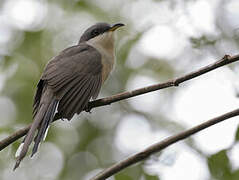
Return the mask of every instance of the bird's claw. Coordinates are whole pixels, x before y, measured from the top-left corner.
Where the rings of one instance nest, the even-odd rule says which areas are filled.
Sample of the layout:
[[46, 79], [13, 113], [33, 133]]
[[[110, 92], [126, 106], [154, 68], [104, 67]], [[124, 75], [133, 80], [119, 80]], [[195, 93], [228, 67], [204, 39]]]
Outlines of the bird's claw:
[[92, 109], [89, 105], [88, 103], [85, 108], [85, 111], [89, 113], [92, 113], [91, 110]]

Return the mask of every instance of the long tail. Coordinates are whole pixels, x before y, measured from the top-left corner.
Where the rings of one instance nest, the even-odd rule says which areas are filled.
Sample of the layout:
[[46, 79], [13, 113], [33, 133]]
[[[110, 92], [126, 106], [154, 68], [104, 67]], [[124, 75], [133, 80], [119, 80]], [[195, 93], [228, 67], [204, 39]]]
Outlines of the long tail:
[[58, 101], [52, 96], [47, 96], [48, 93], [47, 93], [41, 98], [45, 98], [44, 103], [41, 104], [39, 109], [35, 117], [31, 127], [26, 136], [23, 143], [20, 145], [19, 150], [20, 152], [18, 156], [17, 154], [17, 158], [16, 163], [13, 170], [14, 170], [19, 166], [22, 159], [26, 156], [28, 149], [30, 145], [33, 140], [36, 131], [38, 128], [38, 132], [35, 138], [35, 142], [32, 154], [32, 156], [36, 153], [38, 148], [39, 144], [42, 140], [48, 127], [52, 121], [54, 117], [55, 111], [57, 107]]
[[36, 137], [35, 139], [35, 143], [32, 151], [31, 157], [36, 153], [40, 142], [43, 140], [44, 140], [44, 138], [51, 122], [53, 121], [55, 113], [56, 107], [57, 109], [58, 102], [57, 100], [53, 100], [50, 105], [46, 113], [45, 114], [44, 118], [41, 124]]

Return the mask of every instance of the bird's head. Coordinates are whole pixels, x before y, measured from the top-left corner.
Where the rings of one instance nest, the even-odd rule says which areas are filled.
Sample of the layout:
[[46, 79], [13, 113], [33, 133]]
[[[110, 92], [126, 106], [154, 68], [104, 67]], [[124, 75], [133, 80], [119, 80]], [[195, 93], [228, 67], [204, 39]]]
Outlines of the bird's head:
[[83, 42], [92, 41], [112, 41], [113, 37], [113, 32], [120, 27], [124, 26], [124, 24], [120, 23], [115, 24], [111, 25], [107, 23], [98, 23], [88, 28], [83, 34], [80, 39], [79, 43]]

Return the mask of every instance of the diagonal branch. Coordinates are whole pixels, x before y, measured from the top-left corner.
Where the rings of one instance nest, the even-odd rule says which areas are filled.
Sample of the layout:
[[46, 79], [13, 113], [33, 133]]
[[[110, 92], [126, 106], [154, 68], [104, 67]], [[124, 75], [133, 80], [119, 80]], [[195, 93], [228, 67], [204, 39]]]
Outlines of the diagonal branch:
[[[127, 92], [120, 93], [112, 96], [100, 99], [90, 102], [87, 109], [91, 109], [102, 106], [108, 105], [119, 101], [147, 93], [158, 90], [170, 87], [177, 86], [182, 83], [189, 80], [204, 74], [218, 68], [231, 63], [235, 62], [239, 60], [239, 53], [238, 55], [232, 56], [226, 55], [221, 59], [209, 65], [187, 74], [181, 77], [170, 80], [166, 82], [153, 85], [142, 88]], [[30, 127], [30, 125], [27, 127], [23, 128], [6, 138], [1, 141], [0, 142], [0, 151], [18, 139], [25, 135], [28, 131]], [[54, 119], [56, 120], [62, 118], [57, 113]]]
[[118, 163], [117, 163], [110, 167], [104, 170], [91, 179], [92, 180], [103, 180], [113, 175], [129, 166], [137, 163], [147, 158], [154, 153], [158, 152], [173, 144], [190, 136], [200, 131], [225, 120], [239, 115], [239, 109], [235, 109], [235, 110], [222, 115], [207, 121], [199, 125], [187, 130], [167, 138], [149, 147], [143, 151], [131, 156], [124, 160]]
[[231, 63], [235, 62], [239, 60], [239, 53], [238, 55], [232, 56], [226, 55], [221, 59], [217, 61], [216, 62], [192, 72], [178, 78], [173, 79], [163, 83], [160, 83], [153, 85], [137, 89], [132, 91], [120, 93], [112, 96], [100, 99], [90, 102], [89, 107], [89, 108], [93, 108], [101, 106], [108, 105], [115, 102], [133, 97], [154, 91], [170, 87], [177, 86], [182, 83], [189, 80], [204, 74], [218, 68]]
[[11, 135], [4, 139], [0, 141], [0, 151], [2, 150], [9, 145], [17, 140], [23, 136], [27, 133], [31, 126], [31, 124], [29, 125], [28, 126], [21, 129], [17, 131]]

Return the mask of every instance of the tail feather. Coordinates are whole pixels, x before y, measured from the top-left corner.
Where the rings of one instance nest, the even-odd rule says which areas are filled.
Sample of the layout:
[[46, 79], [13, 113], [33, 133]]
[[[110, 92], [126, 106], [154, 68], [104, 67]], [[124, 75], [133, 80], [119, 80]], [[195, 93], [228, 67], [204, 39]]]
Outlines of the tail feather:
[[49, 106], [49, 107], [45, 115], [38, 131], [37, 135], [35, 139], [35, 143], [32, 151], [31, 157], [37, 152], [38, 148], [38, 147], [40, 143], [44, 138], [46, 131], [48, 128], [50, 124], [53, 120], [55, 113], [58, 102], [58, 100], [54, 99], [56, 100], [53, 100]]
[[[18, 155], [15, 166], [14, 165], [14, 170], [19, 166], [22, 159], [26, 156], [28, 149], [30, 145], [33, 140], [36, 131], [38, 128], [38, 133], [35, 139], [36, 139], [32, 155], [36, 152], [40, 142], [44, 136], [46, 130], [49, 125], [52, 121], [54, 117], [55, 111], [57, 107], [58, 102], [53, 96], [53, 94], [51, 90], [46, 88], [46, 90], [42, 97], [41, 98], [41, 102], [42, 102], [39, 106], [38, 111], [35, 116], [32, 124], [31, 127], [23, 141], [24, 145], [19, 149]], [[19, 153], [20, 151], [20, 155]]]
[[41, 122], [43, 116], [42, 116], [45, 111], [46, 110], [47, 110], [46, 106], [41, 106], [38, 113], [35, 118], [33, 123], [32, 123], [31, 127], [26, 136], [24, 140], [24, 144], [20, 152], [20, 154], [17, 158], [16, 163], [13, 170], [14, 170], [19, 166], [21, 161], [25, 156], [27, 153], [29, 147], [34, 137], [35, 132]]

